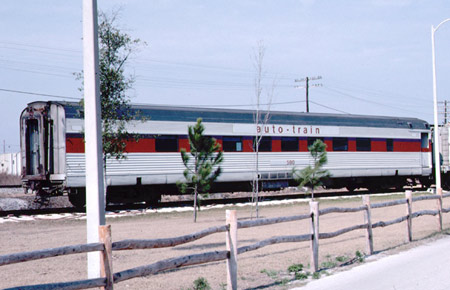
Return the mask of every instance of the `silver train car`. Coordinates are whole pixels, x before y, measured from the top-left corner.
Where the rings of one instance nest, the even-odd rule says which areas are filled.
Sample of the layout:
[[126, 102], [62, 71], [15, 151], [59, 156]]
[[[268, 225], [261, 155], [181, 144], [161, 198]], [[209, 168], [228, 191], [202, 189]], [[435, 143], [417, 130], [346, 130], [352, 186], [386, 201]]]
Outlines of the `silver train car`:
[[[312, 162], [307, 147], [319, 138], [327, 145], [328, 162], [325, 167], [332, 174], [326, 185], [329, 189], [346, 187], [350, 190], [363, 187], [373, 190], [402, 186], [411, 181], [419, 181], [427, 186], [430, 182], [432, 167], [430, 127], [426, 121], [412, 118], [285, 112], [269, 112], [269, 121], [263, 125], [254, 125], [255, 112], [250, 110], [212, 109], [143, 105], [133, 105], [131, 110], [137, 110], [143, 119], [128, 122], [128, 131], [139, 135], [139, 141], [127, 141], [125, 160], [108, 159], [106, 168], [107, 202], [122, 202], [145, 201], [151, 203], [157, 202], [163, 194], [179, 194], [175, 182], [183, 180], [183, 166], [180, 154], [182, 148], [189, 150], [187, 127], [194, 124], [198, 118], [202, 118], [206, 134], [214, 137], [221, 146], [224, 153], [223, 171], [212, 191], [226, 191], [249, 190], [256, 173], [255, 164], [254, 139], [257, 134], [263, 135], [259, 149], [259, 175], [262, 189], [276, 189], [294, 185], [292, 178], [292, 168], [301, 169]], [[27, 190], [43, 196], [67, 194], [74, 205], [81, 206], [85, 199], [85, 163], [82, 109], [78, 103], [49, 101], [29, 103], [20, 116], [22, 169], [22, 183]]]

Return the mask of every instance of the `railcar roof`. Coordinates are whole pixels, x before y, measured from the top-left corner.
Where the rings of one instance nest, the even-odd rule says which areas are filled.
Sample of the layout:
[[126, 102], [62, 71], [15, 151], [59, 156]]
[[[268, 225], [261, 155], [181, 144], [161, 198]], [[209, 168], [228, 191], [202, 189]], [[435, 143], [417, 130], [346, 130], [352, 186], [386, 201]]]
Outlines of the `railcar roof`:
[[[415, 118], [395, 117], [363, 115], [341, 114], [315, 113], [288, 112], [276, 111], [270, 111], [268, 124], [305, 125], [340, 126], [400, 128], [419, 129], [428, 129], [429, 125], [426, 121]], [[196, 122], [197, 118], [202, 118], [204, 122], [243, 123], [254, 123], [255, 110], [251, 110], [187, 107], [168, 106], [156, 105], [147, 105], [133, 104], [131, 109], [139, 111], [139, 115], [154, 121], [173, 121]], [[63, 105], [66, 111], [66, 118], [79, 118], [80, 107], [79, 103], [69, 102], [53, 102]], [[262, 115], [266, 114], [265, 110], [260, 112]]]

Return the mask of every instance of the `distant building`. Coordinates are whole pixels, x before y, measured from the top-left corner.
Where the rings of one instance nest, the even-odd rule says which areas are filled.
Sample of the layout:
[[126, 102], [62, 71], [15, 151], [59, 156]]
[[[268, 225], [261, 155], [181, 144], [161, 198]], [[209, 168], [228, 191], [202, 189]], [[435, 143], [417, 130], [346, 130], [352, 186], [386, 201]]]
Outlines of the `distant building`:
[[20, 153], [6, 153], [4, 154], [0, 154], [0, 173], [5, 174], [19, 176], [21, 173], [21, 160]]

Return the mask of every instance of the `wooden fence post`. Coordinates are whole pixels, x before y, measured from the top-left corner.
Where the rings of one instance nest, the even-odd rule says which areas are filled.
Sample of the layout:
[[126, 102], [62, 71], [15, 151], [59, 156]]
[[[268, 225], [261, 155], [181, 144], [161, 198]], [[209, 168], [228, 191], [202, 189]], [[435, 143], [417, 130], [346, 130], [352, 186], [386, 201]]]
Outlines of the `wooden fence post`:
[[228, 252], [229, 250], [229, 255], [227, 261], [227, 290], [237, 290], [237, 221], [236, 210], [226, 210], [226, 225], [230, 226], [226, 233], [226, 248]]
[[105, 226], [99, 226], [99, 236], [100, 242], [104, 244], [105, 248], [102, 252], [101, 259], [101, 276], [106, 278], [106, 286], [100, 288], [106, 290], [112, 290], [114, 281], [113, 279], [112, 256], [112, 249], [111, 228], [110, 224]]
[[373, 253], [373, 235], [371, 219], [371, 210], [370, 199], [369, 195], [363, 195], [362, 200], [363, 198], [363, 204], [367, 207], [365, 211], [364, 219], [364, 223], [368, 224], [367, 225], [366, 238], [367, 239], [366, 244], [366, 253], [370, 255], [374, 254]]
[[410, 243], [412, 240], [412, 191], [410, 190], [406, 190], [405, 192], [406, 202], [407, 200], [406, 204], [407, 208], [406, 207], [407, 219], [407, 238]]
[[319, 268], [318, 254], [319, 248], [319, 203], [317, 202], [312, 201], [310, 202], [311, 224], [311, 265], [314, 270], [314, 272], [317, 272]]
[[438, 224], [439, 230], [441, 233], [443, 229], [442, 212], [442, 197], [443, 191], [442, 193], [442, 188], [438, 188], [440, 189], [437, 189], [437, 194], [439, 195], [439, 199], [437, 200], [438, 214]]

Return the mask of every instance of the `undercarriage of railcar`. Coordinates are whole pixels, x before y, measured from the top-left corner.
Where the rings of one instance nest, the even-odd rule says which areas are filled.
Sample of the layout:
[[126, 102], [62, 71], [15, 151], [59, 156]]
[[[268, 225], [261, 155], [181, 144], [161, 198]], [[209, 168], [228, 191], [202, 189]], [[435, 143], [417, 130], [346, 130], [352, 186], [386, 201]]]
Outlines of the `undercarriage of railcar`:
[[[365, 177], [343, 178], [331, 178], [325, 182], [324, 188], [329, 189], [337, 189], [346, 188], [350, 192], [360, 189], [367, 189], [371, 194], [394, 189], [402, 190], [403, 186], [422, 186], [422, 188], [428, 188], [433, 180], [426, 176], [413, 176], [409, 177], [403, 176], [391, 176], [389, 177]], [[113, 186], [108, 187], [106, 200], [107, 204], [129, 204], [139, 202], [146, 202], [149, 206], [159, 203], [162, 195], [177, 195], [181, 194], [175, 184], [162, 184], [158, 185]], [[230, 192], [248, 192], [252, 191], [252, 185], [250, 181], [244, 182], [220, 182], [215, 184], [209, 193]], [[283, 180], [269, 181], [260, 181], [260, 187], [261, 191], [274, 191], [289, 187], [294, 187], [298, 184], [293, 180]], [[85, 194], [86, 196], [85, 188], [70, 188], [68, 192], [70, 202], [77, 207], [84, 207], [86, 201]]]

